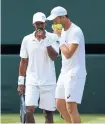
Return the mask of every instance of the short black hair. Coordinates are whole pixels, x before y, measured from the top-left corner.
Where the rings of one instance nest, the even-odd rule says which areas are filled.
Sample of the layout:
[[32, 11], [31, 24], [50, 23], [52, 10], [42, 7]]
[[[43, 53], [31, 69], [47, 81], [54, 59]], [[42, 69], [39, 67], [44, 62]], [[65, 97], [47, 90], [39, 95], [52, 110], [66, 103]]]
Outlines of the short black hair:
[[[65, 15], [64, 16], [68, 18], [69, 18], [68, 15], [69, 14]], [[58, 16], [61, 18], [64, 17], [62, 16]]]
[[67, 16], [65, 17], [69, 18], [68, 14], [64, 16]]

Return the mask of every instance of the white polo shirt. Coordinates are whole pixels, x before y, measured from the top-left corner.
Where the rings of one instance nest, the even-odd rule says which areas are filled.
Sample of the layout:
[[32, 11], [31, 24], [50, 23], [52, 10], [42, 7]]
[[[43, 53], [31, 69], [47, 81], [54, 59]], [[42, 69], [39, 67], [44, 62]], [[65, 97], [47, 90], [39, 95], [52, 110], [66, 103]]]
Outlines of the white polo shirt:
[[50, 40], [45, 40], [45, 39], [39, 42], [35, 37], [34, 35], [35, 33], [34, 31], [33, 33], [26, 36], [24, 38], [21, 45], [20, 56], [22, 58], [28, 58], [28, 65], [26, 73], [26, 84], [39, 85], [51, 85], [56, 84], [56, 77], [54, 61], [52, 61], [48, 55], [46, 45], [50, 43], [53, 48], [59, 53], [59, 44], [57, 43], [58, 39], [57, 35], [56, 34], [50, 33], [46, 31], [46, 35], [47, 39], [49, 39]]
[[63, 74], [70, 73], [68, 74], [77, 76], [81, 77], [84, 77], [86, 74], [85, 59], [85, 45], [84, 36], [82, 30], [79, 28], [81, 27], [79, 27], [73, 23], [72, 23], [70, 27], [67, 31], [62, 31], [62, 37], [65, 37], [65, 42], [66, 40], [67, 44], [78, 44], [78, 46], [75, 52], [72, 56], [71, 58], [67, 59], [66, 58], [63, 54], [62, 52], [62, 64], [61, 73]]

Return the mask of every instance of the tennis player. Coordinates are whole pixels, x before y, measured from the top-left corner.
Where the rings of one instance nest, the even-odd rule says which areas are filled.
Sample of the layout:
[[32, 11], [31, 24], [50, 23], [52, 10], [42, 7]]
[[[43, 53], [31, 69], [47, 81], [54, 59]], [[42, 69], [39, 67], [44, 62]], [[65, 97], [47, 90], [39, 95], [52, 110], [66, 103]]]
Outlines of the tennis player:
[[[25, 89], [25, 94], [26, 114], [26, 123], [35, 123], [34, 114], [35, 108], [39, 106], [39, 108], [44, 110], [45, 118], [45, 123], [53, 123], [53, 111], [57, 110], [56, 109], [55, 102], [55, 97], [56, 81], [56, 77], [54, 61], [58, 55], [59, 51], [59, 45], [57, 41], [58, 37], [56, 34], [50, 33], [45, 30], [46, 22], [46, 18], [45, 14], [41, 12], [38, 12], [33, 15], [33, 26], [35, 27], [35, 31], [32, 33], [24, 37], [24, 38], [21, 45], [20, 55], [21, 59], [19, 69], [18, 88], [19, 95], [21, 95], [24, 91], [24, 87]], [[25, 84], [24, 86], [25, 75], [26, 73], [26, 79]], [[39, 97], [40, 99], [39, 104], [38, 103]], [[26, 89], [25, 87], [26, 85]]]
[[53, 20], [53, 24], [55, 25], [58, 24], [62, 24], [64, 30], [55, 30], [55, 32], [59, 37], [59, 44], [61, 52], [62, 58], [62, 65], [61, 72], [58, 79], [56, 91], [56, 105], [58, 110], [62, 115], [64, 119], [65, 119], [67, 123], [81, 123], [81, 121], [77, 106], [79, 104], [81, 104], [85, 83], [86, 76], [85, 57], [85, 45], [84, 36], [82, 31], [81, 28], [69, 20], [71, 19], [68, 18], [68, 14], [66, 9], [60, 6], [57, 6], [51, 10], [51, 15], [46, 19], [51, 20]]

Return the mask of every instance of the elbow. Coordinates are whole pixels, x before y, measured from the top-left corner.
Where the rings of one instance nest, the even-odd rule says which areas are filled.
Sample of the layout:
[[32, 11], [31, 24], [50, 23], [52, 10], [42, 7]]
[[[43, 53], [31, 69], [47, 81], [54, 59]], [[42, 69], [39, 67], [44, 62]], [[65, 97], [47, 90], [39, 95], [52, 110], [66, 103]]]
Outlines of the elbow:
[[21, 65], [27, 65], [28, 63], [28, 59], [24, 59], [22, 58], [20, 62]]
[[54, 61], [57, 59], [52, 57], [51, 60]]
[[56, 60], [56, 57], [52, 57], [51, 60], [54, 61]]
[[70, 53], [65, 54], [66, 59], [70, 59], [72, 57], [73, 53], [72, 52], [68, 52]]
[[69, 55], [65, 55], [66, 59], [70, 59], [72, 57]]

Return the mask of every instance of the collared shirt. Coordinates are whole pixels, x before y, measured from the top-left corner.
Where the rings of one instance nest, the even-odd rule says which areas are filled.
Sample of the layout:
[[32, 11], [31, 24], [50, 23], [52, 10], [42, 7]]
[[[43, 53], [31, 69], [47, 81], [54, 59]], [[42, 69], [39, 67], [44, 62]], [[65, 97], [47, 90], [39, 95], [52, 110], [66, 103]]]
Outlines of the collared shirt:
[[21, 45], [20, 56], [22, 58], [28, 58], [28, 65], [26, 73], [26, 82], [27, 84], [40, 85], [51, 85], [56, 84], [56, 77], [54, 61], [52, 61], [48, 55], [46, 46], [49, 44], [51, 44], [52, 47], [58, 52], [59, 52], [59, 46], [58, 41], [57, 43], [58, 38], [56, 34], [50, 33], [46, 31], [46, 38], [43, 40], [39, 41], [35, 38], [34, 34], [36, 33], [34, 31], [33, 33], [26, 36], [24, 38]]

